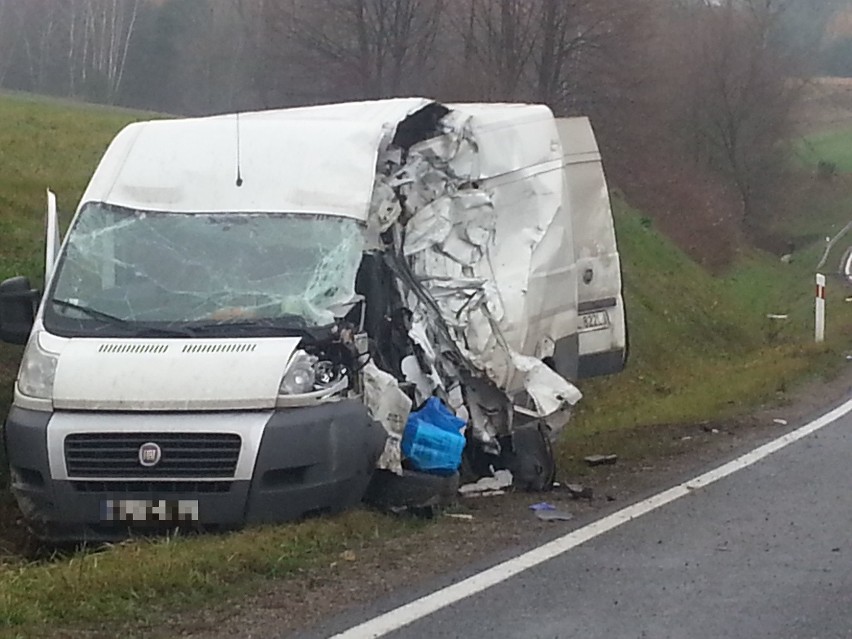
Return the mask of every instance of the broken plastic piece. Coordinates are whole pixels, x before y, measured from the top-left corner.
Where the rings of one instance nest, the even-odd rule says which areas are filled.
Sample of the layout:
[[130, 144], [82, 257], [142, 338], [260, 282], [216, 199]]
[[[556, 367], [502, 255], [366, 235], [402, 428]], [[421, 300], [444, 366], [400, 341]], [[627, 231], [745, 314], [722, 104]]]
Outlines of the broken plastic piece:
[[389, 470], [398, 475], [402, 474], [400, 443], [411, 408], [411, 400], [399, 387], [397, 380], [391, 375], [379, 369], [372, 361], [363, 367], [364, 401], [373, 418], [383, 426], [389, 435], [384, 450], [377, 463], [377, 468]]
[[617, 455], [611, 454], [609, 455], [593, 455], [585, 457], [584, 460], [589, 466], [610, 465], [617, 463]]
[[462, 453], [466, 443], [463, 433], [465, 422], [457, 417], [436, 397], [431, 397], [421, 409], [410, 414], [402, 440], [402, 450], [406, 460], [417, 470], [437, 474], [448, 474], [456, 472], [461, 464]]
[[506, 489], [512, 486], [513, 480], [512, 472], [505, 470], [499, 470], [495, 472], [493, 477], [483, 477], [474, 483], [461, 486], [459, 492], [464, 496], [483, 496], [493, 494], [504, 494]]
[[555, 510], [539, 510], [535, 513], [537, 518], [543, 521], [568, 521], [574, 518], [570, 512]]
[[554, 505], [547, 502], [541, 502], [531, 505], [529, 508], [534, 511], [554, 511], [557, 509]]

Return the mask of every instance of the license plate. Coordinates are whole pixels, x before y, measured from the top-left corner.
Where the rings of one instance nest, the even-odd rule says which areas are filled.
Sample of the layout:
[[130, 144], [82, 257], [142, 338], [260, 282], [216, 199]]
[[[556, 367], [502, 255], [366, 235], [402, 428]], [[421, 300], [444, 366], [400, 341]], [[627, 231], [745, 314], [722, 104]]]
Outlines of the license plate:
[[102, 521], [155, 523], [164, 522], [193, 522], [198, 521], [198, 500], [104, 500], [101, 504], [101, 517]]
[[598, 330], [608, 328], [610, 324], [609, 317], [607, 311], [598, 311], [591, 313], [583, 314], [579, 316], [579, 325], [578, 330], [582, 332]]

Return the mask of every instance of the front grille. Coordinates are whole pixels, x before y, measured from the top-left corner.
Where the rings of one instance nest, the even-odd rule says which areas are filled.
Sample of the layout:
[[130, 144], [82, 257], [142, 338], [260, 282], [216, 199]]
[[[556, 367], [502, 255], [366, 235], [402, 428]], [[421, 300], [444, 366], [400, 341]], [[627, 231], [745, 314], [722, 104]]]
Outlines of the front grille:
[[[241, 438], [234, 434], [202, 433], [86, 433], [66, 436], [64, 447], [67, 472], [70, 478], [129, 478], [133, 479], [172, 478], [232, 478], [235, 473], [241, 446]], [[139, 450], [145, 443], [156, 443], [163, 453], [159, 462], [153, 467], [144, 467], [139, 461]]]
[[75, 481], [71, 484], [77, 492], [86, 493], [144, 493], [154, 495], [158, 494], [199, 493], [209, 494], [214, 493], [226, 493], [230, 491], [233, 482], [227, 481], [209, 481], [205, 482], [193, 481]]

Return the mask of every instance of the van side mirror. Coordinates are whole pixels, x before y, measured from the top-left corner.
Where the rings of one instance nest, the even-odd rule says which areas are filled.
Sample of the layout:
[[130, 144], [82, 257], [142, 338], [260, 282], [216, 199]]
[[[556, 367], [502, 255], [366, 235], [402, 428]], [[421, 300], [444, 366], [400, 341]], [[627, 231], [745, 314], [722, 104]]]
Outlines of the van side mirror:
[[6, 280], [0, 283], [0, 340], [12, 344], [26, 344], [34, 322], [38, 292], [32, 289], [29, 281], [26, 277], [18, 276]]

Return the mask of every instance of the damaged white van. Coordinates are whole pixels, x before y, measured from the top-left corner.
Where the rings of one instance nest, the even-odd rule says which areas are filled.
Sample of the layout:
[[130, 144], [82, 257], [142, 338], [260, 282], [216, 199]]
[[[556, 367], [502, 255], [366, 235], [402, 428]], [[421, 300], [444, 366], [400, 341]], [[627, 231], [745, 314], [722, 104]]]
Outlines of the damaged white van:
[[[566, 422], [570, 408], [582, 397], [571, 381], [585, 375], [616, 373], [625, 364], [626, 338], [619, 261], [605, 181], [591, 127], [585, 118], [558, 122], [546, 107], [530, 105], [446, 105], [414, 98], [131, 124], [113, 139], [90, 182], [64, 240], [60, 242], [55, 201], [49, 197], [44, 294], [33, 292], [27, 278], [15, 277], [0, 284], [0, 336], [9, 343], [27, 343], [4, 432], [14, 494], [26, 519], [39, 535], [56, 539], [114, 539], [134, 532], [183, 526], [219, 530], [340, 510], [362, 501], [372, 481], [385, 487], [426, 485], [418, 505], [437, 489], [403, 441], [417, 409], [434, 403], [447, 412], [464, 438], [464, 471], [479, 476], [509, 466], [522, 488], [546, 488], [554, 478], [549, 440]], [[433, 475], [452, 486], [457, 471]]]

